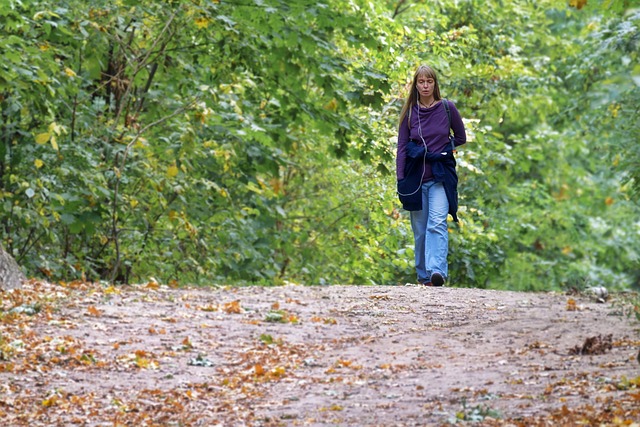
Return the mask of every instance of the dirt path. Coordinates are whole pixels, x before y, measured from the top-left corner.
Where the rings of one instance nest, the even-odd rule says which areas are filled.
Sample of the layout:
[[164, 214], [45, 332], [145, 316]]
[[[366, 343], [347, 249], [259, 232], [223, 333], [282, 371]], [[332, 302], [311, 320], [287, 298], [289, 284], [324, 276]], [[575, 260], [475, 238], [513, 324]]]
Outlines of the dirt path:
[[[600, 304], [586, 297], [547, 293], [525, 293], [449, 288], [351, 286], [205, 289], [172, 289], [151, 284], [139, 287], [117, 288], [75, 283], [67, 286], [33, 284], [20, 293], [3, 293], [0, 347], [0, 418], [4, 425], [205, 426], [414, 426], [460, 424], [489, 425], [576, 425], [577, 421], [606, 425], [640, 423], [640, 366], [636, 359], [640, 345], [640, 323], [615, 313], [620, 307], [613, 301]], [[602, 339], [584, 351], [597, 354], [573, 354], [591, 337]]]

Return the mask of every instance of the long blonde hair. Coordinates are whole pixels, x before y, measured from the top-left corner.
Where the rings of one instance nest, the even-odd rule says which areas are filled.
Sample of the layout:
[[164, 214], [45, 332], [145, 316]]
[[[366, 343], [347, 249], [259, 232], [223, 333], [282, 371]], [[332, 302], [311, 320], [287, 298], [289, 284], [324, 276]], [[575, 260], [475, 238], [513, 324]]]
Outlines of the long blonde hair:
[[416, 87], [417, 81], [419, 77], [432, 78], [434, 81], [434, 102], [442, 99], [440, 93], [437, 75], [434, 69], [427, 65], [420, 65], [414, 74], [413, 80], [409, 92], [401, 111], [399, 121], [399, 126], [401, 125], [404, 118], [408, 115], [408, 123], [410, 123], [411, 115], [411, 106], [417, 103], [419, 98], [418, 92]]

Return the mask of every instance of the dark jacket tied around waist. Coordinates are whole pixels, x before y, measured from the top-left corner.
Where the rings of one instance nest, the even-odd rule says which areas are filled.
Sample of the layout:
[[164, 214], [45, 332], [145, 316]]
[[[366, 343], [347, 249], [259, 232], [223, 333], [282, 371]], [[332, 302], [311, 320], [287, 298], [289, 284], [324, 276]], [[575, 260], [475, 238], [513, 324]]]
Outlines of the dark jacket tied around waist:
[[411, 139], [406, 147], [406, 161], [404, 171], [404, 179], [398, 181], [397, 186], [399, 197], [404, 209], [410, 211], [415, 211], [422, 210], [422, 191], [418, 190], [422, 184], [423, 168], [424, 158], [431, 164], [434, 181], [443, 183], [449, 206], [449, 213], [455, 222], [458, 222], [457, 212], [458, 206], [458, 196], [457, 189], [458, 179], [456, 171], [456, 163], [452, 149], [437, 153], [431, 152], [426, 152], [425, 146]]

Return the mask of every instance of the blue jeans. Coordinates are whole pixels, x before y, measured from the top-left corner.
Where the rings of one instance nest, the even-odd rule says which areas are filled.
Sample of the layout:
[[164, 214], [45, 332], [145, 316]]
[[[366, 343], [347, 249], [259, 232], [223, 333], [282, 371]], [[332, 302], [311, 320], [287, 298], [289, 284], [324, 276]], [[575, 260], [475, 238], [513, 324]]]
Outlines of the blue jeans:
[[431, 181], [422, 184], [422, 211], [410, 211], [412, 229], [414, 234], [415, 250], [415, 263], [418, 281], [422, 283], [429, 282], [432, 274], [438, 272], [446, 279], [448, 275], [448, 265], [447, 261], [448, 249], [448, 232], [447, 219], [449, 206], [443, 184]]

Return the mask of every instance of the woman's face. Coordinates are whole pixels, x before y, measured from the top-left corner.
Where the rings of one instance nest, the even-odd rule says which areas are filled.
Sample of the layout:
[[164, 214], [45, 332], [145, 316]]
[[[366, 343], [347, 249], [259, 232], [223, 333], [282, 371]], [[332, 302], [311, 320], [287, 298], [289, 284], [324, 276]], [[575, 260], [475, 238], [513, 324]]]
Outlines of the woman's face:
[[424, 75], [419, 75], [416, 80], [416, 87], [418, 94], [422, 97], [428, 97], [433, 96], [435, 85], [435, 79], [431, 77]]

